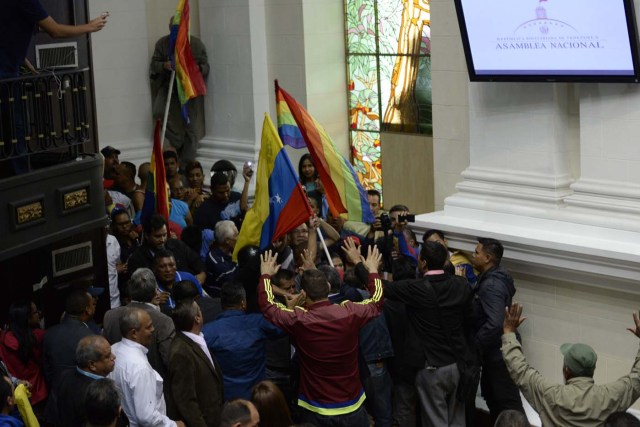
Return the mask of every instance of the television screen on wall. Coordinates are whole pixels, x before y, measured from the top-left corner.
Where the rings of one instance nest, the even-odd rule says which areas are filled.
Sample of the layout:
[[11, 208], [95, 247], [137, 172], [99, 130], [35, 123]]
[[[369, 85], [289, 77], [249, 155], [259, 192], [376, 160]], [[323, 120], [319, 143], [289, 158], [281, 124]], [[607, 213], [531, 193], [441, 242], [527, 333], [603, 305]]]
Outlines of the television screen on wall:
[[640, 75], [636, 22], [632, 0], [454, 0], [471, 81], [544, 81], [637, 82]]

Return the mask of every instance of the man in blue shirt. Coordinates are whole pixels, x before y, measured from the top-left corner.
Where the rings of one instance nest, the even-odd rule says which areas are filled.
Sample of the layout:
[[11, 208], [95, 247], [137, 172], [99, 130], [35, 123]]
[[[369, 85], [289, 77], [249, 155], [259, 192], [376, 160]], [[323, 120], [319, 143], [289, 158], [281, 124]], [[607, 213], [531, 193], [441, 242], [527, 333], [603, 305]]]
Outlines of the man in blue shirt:
[[202, 331], [208, 347], [214, 354], [220, 364], [224, 379], [224, 391], [225, 399], [229, 400], [237, 398], [250, 399], [252, 387], [266, 377], [265, 371], [266, 365], [266, 339], [284, 336], [282, 331], [264, 319], [263, 314], [246, 314], [246, 292], [241, 282], [228, 282], [221, 287], [221, 302], [224, 311], [219, 315], [215, 321], [205, 324]]
[[172, 297], [172, 290], [175, 284], [181, 281], [186, 280], [190, 281], [198, 288], [198, 292], [202, 297], [202, 288], [196, 277], [187, 271], [178, 271], [176, 267], [176, 263], [174, 255], [169, 251], [164, 249], [160, 249], [155, 252], [154, 261], [154, 267], [153, 271], [157, 282], [157, 287], [159, 291], [158, 300], [161, 311], [169, 316], [175, 307], [176, 303]]

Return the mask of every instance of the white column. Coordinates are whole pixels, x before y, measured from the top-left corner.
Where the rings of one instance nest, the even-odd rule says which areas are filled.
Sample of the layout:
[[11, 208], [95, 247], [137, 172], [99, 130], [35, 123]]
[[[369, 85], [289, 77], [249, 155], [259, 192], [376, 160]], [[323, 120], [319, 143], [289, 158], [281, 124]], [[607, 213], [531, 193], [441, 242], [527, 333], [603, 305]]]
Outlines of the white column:
[[149, 46], [152, 42], [148, 35], [146, 7], [144, 2], [127, 2], [112, 0], [102, 1], [90, 0], [90, 16], [94, 17], [104, 11], [109, 11], [110, 15], [108, 23], [104, 29], [91, 35], [99, 143], [101, 147], [110, 145], [122, 150], [121, 159], [136, 163], [149, 161], [153, 130], [148, 70], [151, 53]]
[[572, 85], [561, 84], [470, 83], [469, 90], [470, 165], [462, 174], [464, 180], [457, 185], [458, 193], [445, 200], [445, 209], [456, 207], [476, 209], [480, 208], [496, 212], [511, 213], [544, 218], [554, 218], [556, 209], [571, 192], [569, 187], [577, 173], [578, 147], [578, 117], [576, 113], [577, 99], [574, 95]]
[[207, 49], [210, 66], [210, 72], [207, 83], [208, 92], [205, 98], [206, 137], [201, 141], [198, 153], [199, 159], [204, 162], [204, 167], [208, 169], [216, 160], [225, 159], [235, 162], [240, 171], [242, 163], [255, 157], [257, 133], [254, 126], [256, 114], [253, 82], [256, 64], [252, 54], [260, 46], [254, 46], [255, 40], [254, 34], [259, 34], [260, 27], [252, 28], [252, 15], [263, 13], [264, 5], [256, 1], [242, 0], [232, 1], [214, 0], [200, 3], [200, 26], [201, 38]]
[[581, 172], [579, 180], [571, 186], [574, 194], [565, 199], [570, 211], [587, 223], [621, 230], [640, 231], [640, 108], [640, 91], [636, 85], [626, 85], [582, 84], [580, 88], [580, 122], [581, 148], [580, 152]]
[[[245, 160], [257, 160], [260, 144], [261, 128], [266, 111], [276, 123], [274, 85], [274, 79], [278, 79], [281, 86], [294, 96], [326, 129], [344, 154], [348, 153], [346, 82], [342, 0], [236, 0], [232, 1], [214, 0], [200, 3], [200, 28], [202, 39], [208, 49], [211, 70], [208, 81], [208, 93], [205, 106], [207, 135], [201, 142], [198, 157], [208, 165], [222, 158], [230, 160], [240, 166]], [[295, 165], [302, 152], [290, 150], [292, 161]]]

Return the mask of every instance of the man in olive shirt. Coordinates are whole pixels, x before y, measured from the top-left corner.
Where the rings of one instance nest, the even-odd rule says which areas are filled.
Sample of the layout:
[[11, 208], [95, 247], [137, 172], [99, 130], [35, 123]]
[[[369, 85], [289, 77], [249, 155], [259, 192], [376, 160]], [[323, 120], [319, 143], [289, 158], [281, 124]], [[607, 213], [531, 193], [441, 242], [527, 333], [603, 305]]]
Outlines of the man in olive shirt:
[[[593, 427], [602, 426], [606, 419], [611, 413], [627, 410], [640, 396], [640, 349], [630, 373], [613, 382], [603, 385], [595, 385], [593, 375], [598, 357], [591, 347], [585, 344], [562, 344], [561, 351], [564, 356], [563, 375], [565, 379], [565, 385], [555, 384], [545, 379], [533, 368], [528, 365], [515, 334], [517, 327], [526, 319], [522, 317], [522, 305], [513, 303], [506, 311], [503, 327], [502, 345], [501, 349], [506, 365], [511, 377], [525, 397], [540, 416], [543, 426], [568, 426]], [[640, 338], [640, 316], [637, 312], [633, 314], [635, 327], [628, 330]]]

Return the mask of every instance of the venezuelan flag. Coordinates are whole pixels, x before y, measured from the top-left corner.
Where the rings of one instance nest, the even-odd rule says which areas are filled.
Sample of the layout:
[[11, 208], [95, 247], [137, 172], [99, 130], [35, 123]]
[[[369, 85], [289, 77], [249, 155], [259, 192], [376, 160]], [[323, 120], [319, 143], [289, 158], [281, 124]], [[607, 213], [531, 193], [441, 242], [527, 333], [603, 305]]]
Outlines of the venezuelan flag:
[[254, 204], [246, 214], [240, 231], [232, 259], [236, 260], [238, 251], [245, 246], [250, 245], [259, 246], [261, 250], [266, 249], [270, 244], [309, 219], [313, 214], [305, 193], [299, 181], [282, 143], [279, 138], [274, 125], [266, 113], [263, 125], [261, 147], [256, 176], [256, 187]]
[[176, 74], [177, 91], [182, 110], [183, 116], [188, 123], [188, 118], [186, 105], [189, 100], [206, 94], [206, 87], [203, 77], [197, 64], [194, 59], [189, 41], [190, 37], [190, 9], [188, 0], [179, 0], [177, 8], [170, 27], [169, 49], [171, 62]]
[[306, 145], [313, 159], [315, 167], [325, 190], [325, 195], [332, 215], [336, 217], [340, 215], [349, 220], [367, 223], [371, 223], [375, 220], [368, 203], [368, 198], [349, 161], [339, 153], [330, 137], [319, 123], [315, 121], [303, 107], [289, 94], [279, 87], [276, 80], [276, 94], [277, 112], [279, 132], [284, 143], [295, 148], [299, 148]]
[[156, 213], [160, 213], [168, 222], [169, 214], [169, 201], [166, 182], [166, 177], [163, 157], [162, 144], [160, 138], [162, 123], [157, 119], [154, 134], [154, 140], [150, 165], [150, 170], [145, 191], [145, 197], [141, 214], [141, 220], [143, 224], [150, 217]]

